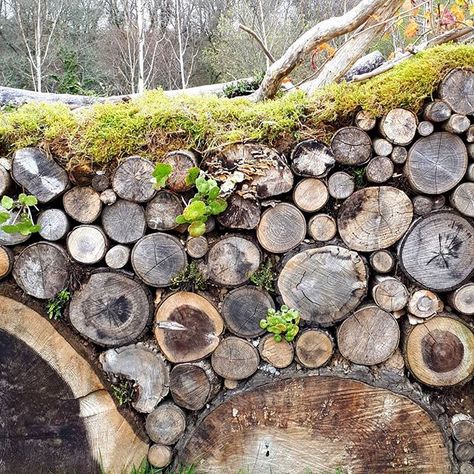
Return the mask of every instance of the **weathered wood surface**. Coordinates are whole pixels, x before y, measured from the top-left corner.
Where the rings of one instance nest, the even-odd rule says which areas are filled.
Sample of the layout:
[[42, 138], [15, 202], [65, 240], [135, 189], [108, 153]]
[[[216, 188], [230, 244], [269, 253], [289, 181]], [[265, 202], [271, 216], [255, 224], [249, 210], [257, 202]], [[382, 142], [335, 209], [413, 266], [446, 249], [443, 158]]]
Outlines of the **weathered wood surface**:
[[383, 183], [389, 180], [392, 176], [394, 172], [394, 165], [391, 159], [386, 156], [377, 156], [369, 161], [365, 169], [366, 177], [369, 182], [378, 184]]
[[419, 135], [422, 136], [427, 136], [433, 133], [434, 129], [434, 125], [432, 122], [424, 120], [424, 121], [419, 122], [417, 129]]
[[356, 114], [355, 119], [355, 125], [365, 131], [369, 131], [375, 128], [377, 122], [376, 118], [367, 112], [363, 110], [361, 110]]
[[380, 121], [379, 128], [382, 135], [390, 142], [396, 145], [404, 146], [409, 144], [413, 139], [417, 130], [418, 121], [416, 116], [411, 111], [400, 108], [395, 108], [386, 114]]
[[29, 295], [39, 299], [47, 299], [54, 298], [58, 292], [62, 290], [68, 286], [70, 274], [70, 264], [65, 251], [58, 245], [46, 242], [38, 242], [27, 247], [19, 254], [15, 260], [13, 270], [13, 276], [19, 287]]
[[462, 180], [467, 168], [467, 156], [466, 147], [461, 139], [455, 135], [445, 132], [436, 132], [427, 137], [423, 137], [416, 141], [409, 151], [404, 171], [412, 188], [416, 191], [427, 194], [442, 194], [454, 188]]
[[316, 241], [326, 242], [332, 239], [336, 236], [337, 231], [337, 227], [335, 219], [331, 216], [327, 214], [317, 214], [310, 218], [308, 225], [308, 232], [311, 237]]
[[304, 212], [316, 212], [325, 206], [329, 198], [328, 190], [323, 181], [315, 178], [308, 178], [299, 182], [295, 187], [293, 193], [293, 201], [300, 210]]
[[172, 445], [176, 443], [184, 432], [186, 428], [186, 416], [182, 409], [170, 402], [166, 402], [161, 404], [150, 413], [146, 419], [146, 430], [148, 435], [153, 442], [166, 445]]
[[470, 122], [469, 118], [464, 115], [458, 114], [453, 114], [443, 125], [442, 127], [445, 131], [456, 134], [461, 134], [467, 131], [470, 126]]
[[298, 208], [288, 203], [278, 203], [275, 207], [267, 209], [262, 215], [260, 222], [257, 229], [257, 237], [260, 244], [267, 251], [273, 253], [284, 253], [298, 246], [303, 240], [306, 234], [306, 221], [304, 216]]
[[460, 212], [466, 216], [470, 217], [474, 217], [474, 182], [464, 182], [455, 188], [450, 197], [450, 202], [453, 207]]
[[401, 146], [394, 146], [393, 150], [390, 156], [390, 157], [395, 164], [402, 164], [406, 161], [408, 153], [406, 148]]
[[129, 261], [130, 257], [131, 249], [123, 245], [115, 245], [108, 250], [105, 256], [105, 262], [107, 266], [113, 269], [120, 269], [126, 266]]
[[316, 140], [311, 139], [300, 142], [293, 150], [291, 154], [291, 168], [296, 175], [310, 177], [325, 177], [335, 164], [335, 159], [332, 150], [323, 143]]
[[105, 234], [99, 226], [91, 225], [83, 225], [76, 227], [68, 234], [66, 243], [67, 249], [70, 255], [76, 262], [84, 264], [94, 264], [99, 262], [105, 257], [108, 247], [108, 240]]
[[384, 274], [391, 272], [395, 265], [395, 259], [391, 252], [385, 249], [376, 251], [371, 254], [369, 259], [371, 267], [373, 268], [375, 272]]
[[360, 256], [356, 253], [340, 247], [331, 245], [316, 249], [307, 250], [295, 255], [285, 264], [278, 278], [278, 288], [285, 304], [300, 311], [301, 317], [306, 320], [317, 323], [323, 326], [329, 326], [347, 317], [349, 313], [355, 309], [367, 292], [368, 282], [368, 275], [366, 267]]
[[171, 362], [176, 363], [196, 361], [204, 358], [214, 351], [219, 343], [219, 337], [223, 331], [224, 325], [222, 318], [214, 305], [204, 297], [194, 293], [186, 292], [179, 292], [171, 295], [160, 305], [156, 313], [154, 334], [165, 357]]
[[91, 187], [83, 186], [77, 186], [72, 188], [63, 195], [63, 207], [66, 213], [74, 220], [83, 224], [89, 224], [95, 221], [100, 215], [102, 208], [102, 204], [99, 193]]
[[39, 234], [43, 239], [50, 241], [57, 241], [63, 239], [70, 230], [70, 222], [65, 212], [60, 209], [51, 208], [39, 213], [37, 220], [37, 224], [41, 227]]
[[202, 409], [219, 391], [221, 387], [221, 383], [219, 378], [212, 369], [209, 362], [205, 361], [201, 361], [196, 363], [185, 363], [175, 365], [171, 371], [170, 376], [170, 391], [173, 399], [176, 404], [188, 410], [195, 411]]
[[407, 366], [416, 379], [425, 384], [436, 387], [444, 387], [464, 383], [471, 379], [474, 373], [474, 334], [465, 323], [445, 314], [431, 319], [423, 324], [419, 324], [413, 327], [407, 336], [405, 341], [404, 354]]
[[259, 353], [251, 343], [243, 339], [231, 336], [222, 340], [211, 356], [211, 363], [214, 370], [219, 376], [229, 380], [242, 380], [247, 378], [254, 374], [257, 370], [259, 362]]
[[[20, 244], [26, 242], [32, 235], [23, 235], [19, 233], [5, 233], [0, 227], [0, 244], [7, 246], [12, 246]], [[17, 221], [19, 217], [19, 211], [11, 210], [11, 217], [4, 223], [10, 225]], [[0, 205], [0, 211], [3, 211], [3, 209]]]
[[443, 122], [448, 119], [451, 115], [452, 111], [450, 106], [445, 102], [439, 99], [429, 103], [425, 106], [423, 116], [425, 119], [435, 123], [439, 122]]
[[172, 451], [170, 447], [165, 445], [159, 444], [152, 444], [149, 449], [147, 458], [149, 463], [156, 468], [164, 468], [169, 465], [172, 460]]
[[302, 332], [297, 338], [295, 346], [296, 356], [299, 363], [303, 366], [307, 368], [313, 369], [321, 367], [327, 363], [332, 356], [334, 349], [334, 343], [332, 337], [327, 332], [317, 329], [309, 329]]
[[[4, 472], [73, 472], [84, 474], [99, 472], [100, 467], [107, 472], [116, 473], [127, 471], [140, 463], [147, 453], [148, 445], [137, 436], [130, 425], [117, 410], [114, 401], [90, 366], [45, 318], [22, 304], [0, 295], [0, 372], [2, 376], [0, 380], [0, 422], [2, 426], [2, 448], [0, 452], [0, 463]], [[29, 371], [28, 382], [24, 380], [25, 369]]]
[[175, 229], [178, 225], [176, 222], [176, 217], [182, 213], [184, 209], [183, 203], [179, 197], [171, 192], [166, 190], [161, 190], [156, 195], [147, 205], [146, 210], [146, 222], [149, 228], [154, 230], [165, 231]]
[[392, 473], [403, 473], [410, 469], [419, 473], [451, 472], [451, 466], [444, 436], [439, 427], [427, 412], [409, 399], [384, 389], [375, 388], [357, 381], [332, 377], [307, 377], [270, 383], [234, 396], [213, 410], [195, 429], [178, 454], [179, 462], [186, 464], [194, 463], [198, 473], [215, 474], [250, 470], [261, 473], [276, 472], [303, 472], [308, 469], [318, 472], [332, 472], [343, 466], [356, 474], [371, 472], [386, 472], [388, 465]]
[[133, 156], [124, 160], [116, 169], [112, 179], [112, 188], [120, 198], [135, 202], [144, 202], [148, 201], [154, 196], [155, 192], [151, 178], [154, 169], [154, 165], [150, 161], [138, 156]]
[[287, 367], [292, 363], [294, 355], [294, 349], [292, 343], [288, 342], [283, 338], [280, 342], [276, 342], [272, 334], [268, 334], [260, 340], [258, 348], [261, 358], [266, 362], [278, 369], [282, 369]]
[[353, 193], [355, 189], [355, 185], [354, 178], [349, 174], [340, 170], [339, 172], [332, 173], [328, 179], [328, 191], [331, 197], [338, 199], [346, 199]]
[[260, 267], [261, 255], [259, 248], [251, 241], [239, 236], [229, 236], [220, 239], [209, 250], [207, 259], [209, 278], [215, 283], [219, 285], [232, 286], [236, 286], [246, 282], [255, 271]]
[[453, 212], [447, 211], [436, 211], [417, 220], [405, 235], [399, 247], [398, 255], [400, 267], [410, 278], [423, 287], [436, 291], [447, 291], [455, 289], [468, 279], [474, 270], [474, 228], [471, 223], [464, 218]]
[[470, 114], [474, 113], [474, 71], [467, 69], [460, 69], [459, 68], [448, 72], [441, 82], [439, 89], [440, 98], [448, 104], [455, 113], [464, 114]]
[[0, 166], [0, 197], [7, 193], [12, 183], [11, 177], [9, 171], [7, 170], [2, 166]]
[[256, 228], [259, 222], [261, 213], [259, 202], [255, 199], [249, 198], [245, 198], [237, 194], [232, 194], [228, 200], [228, 206], [226, 210], [217, 217], [218, 222], [224, 227], [232, 229], [242, 229], [247, 230]]
[[374, 285], [372, 289], [372, 296], [376, 304], [383, 310], [389, 312], [393, 312], [400, 311], [406, 307], [409, 297], [408, 291], [405, 285], [398, 279], [391, 277], [386, 277]]
[[359, 128], [350, 126], [339, 129], [332, 138], [331, 148], [336, 161], [341, 164], [348, 165], [359, 165], [368, 161], [372, 154], [372, 142], [368, 134]]
[[105, 372], [111, 373], [135, 381], [137, 388], [137, 394], [135, 398], [132, 402], [133, 407], [138, 411], [142, 413], [151, 413], [162, 399], [169, 393], [169, 369], [164, 362], [160, 355], [142, 345], [131, 345], [108, 350], [101, 354], [99, 359]]
[[449, 297], [449, 302], [454, 309], [459, 312], [464, 314], [473, 315], [474, 313], [474, 283], [470, 282], [455, 290]]
[[392, 153], [393, 149], [393, 144], [388, 141], [388, 140], [381, 138], [376, 138], [372, 140], [372, 144], [374, 151], [375, 154], [379, 156], [387, 157]]
[[260, 320], [266, 318], [268, 308], [275, 308], [274, 302], [268, 293], [253, 286], [244, 286], [232, 290], [225, 295], [222, 304], [221, 313], [229, 330], [236, 335], [242, 337], [256, 337], [266, 332], [259, 325]]
[[143, 333], [152, 316], [149, 294], [145, 288], [134, 280], [118, 272], [104, 271], [92, 274], [87, 282], [77, 291], [73, 294], [69, 308], [69, 318], [74, 328], [83, 336], [102, 346], [117, 346], [131, 343]]
[[191, 237], [187, 239], [185, 247], [186, 247], [186, 251], [190, 257], [198, 259], [204, 257], [207, 253], [209, 249], [209, 245], [206, 236], [200, 236], [198, 237]]
[[167, 180], [167, 186], [171, 191], [180, 193], [190, 189], [193, 186], [186, 183], [186, 177], [190, 169], [197, 166], [197, 162], [195, 154], [188, 150], [177, 150], [166, 154], [160, 161], [161, 162], [171, 165], [172, 169], [171, 173]]
[[0, 279], [5, 278], [11, 272], [13, 265], [13, 254], [9, 248], [2, 246], [0, 246]]
[[[474, 441], [474, 420], [468, 416], [464, 415], [467, 418], [461, 419], [453, 423], [452, 428], [452, 432], [455, 439], [459, 442], [470, 442]], [[454, 416], [453, 419], [454, 422]]]
[[417, 290], [410, 296], [407, 309], [410, 314], [418, 318], [425, 319], [429, 318], [440, 312], [445, 308], [442, 302], [436, 294], [428, 290]]
[[120, 199], [105, 208], [102, 213], [102, 225], [107, 236], [118, 243], [125, 244], [135, 243], [145, 235], [146, 227], [147, 223], [145, 217], [145, 212], [140, 204]]
[[413, 215], [413, 206], [407, 195], [402, 191], [396, 188], [388, 186], [370, 187], [359, 190], [349, 197], [342, 205], [338, 215], [338, 227], [341, 238], [348, 247], [354, 250], [366, 252], [387, 248], [399, 240], [410, 226]]
[[134, 270], [138, 277], [144, 281], [147, 285], [154, 287], [165, 287], [170, 285], [172, 280], [178, 273], [184, 269], [187, 263], [187, 256], [184, 248], [180, 241], [175, 237], [164, 233], [154, 233], [145, 236], [138, 241], [133, 248], [131, 255], [131, 262]]
[[11, 174], [14, 180], [31, 194], [35, 196], [40, 203], [46, 203], [57, 197], [65, 191], [69, 182], [67, 174], [53, 159], [49, 157], [41, 150], [37, 148], [24, 148], [15, 152], [13, 157]]

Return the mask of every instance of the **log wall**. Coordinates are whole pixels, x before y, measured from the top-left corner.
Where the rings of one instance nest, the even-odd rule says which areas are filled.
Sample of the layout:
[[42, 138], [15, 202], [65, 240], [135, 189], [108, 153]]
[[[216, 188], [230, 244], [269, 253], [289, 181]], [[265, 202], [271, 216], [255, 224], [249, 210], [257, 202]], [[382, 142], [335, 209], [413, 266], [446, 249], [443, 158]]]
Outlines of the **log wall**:
[[[130, 378], [137, 386], [131, 405], [150, 436], [149, 461], [156, 467], [168, 467], [177, 451], [174, 447], [199, 413], [225, 393], [244, 389], [250, 377], [345, 367], [345, 374], [397, 372], [405, 383], [419, 382], [427, 395], [469, 383], [474, 374], [474, 193], [473, 114], [474, 72], [453, 72], [441, 83], [438, 97], [427, 102], [420, 117], [405, 109], [394, 109], [383, 117], [368, 117], [362, 110], [351, 125], [338, 129], [328, 144], [309, 138], [284, 153], [262, 144], [238, 143], [203, 157], [194, 150], [181, 150], [155, 159], [174, 166], [167, 188], [156, 192], [151, 181], [153, 162], [135, 155], [122, 161], [116, 169], [93, 173], [77, 186], [55, 159], [36, 147], [17, 150], [0, 173], [10, 196], [24, 191], [39, 197], [38, 221], [42, 231], [30, 236], [0, 232], [0, 278], [18, 286], [25, 296], [41, 301], [43, 305], [66, 287], [73, 294], [60, 324], [72, 327], [76, 339], [97, 349], [103, 379]], [[197, 165], [226, 189], [233, 182], [235, 187], [226, 193], [228, 210], [207, 222], [205, 236], [191, 238], [175, 220], [195, 191], [184, 181], [188, 169]], [[300, 332], [294, 342], [276, 342], [258, 326], [268, 309], [285, 304], [301, 313]], [[474, 454], [474, 421], [462, 418], [453, 420], [456, 458], [467, 473]], [[194, 264], [204, 281], [182, 281], [181, 275]], [[418, 472], [417, 453], [411, 454], [408, 468]], [[347, 408], [355, 417], [364, 404], [355, 403]], [[350, 472], [359, 472], [361, 449]], [[261, 286], [262, 268], [272, 269]], [[454, 471], [459, 468], [452, 455], [449, 461]], [[189, 461], [190, 447], [183, 456]]]

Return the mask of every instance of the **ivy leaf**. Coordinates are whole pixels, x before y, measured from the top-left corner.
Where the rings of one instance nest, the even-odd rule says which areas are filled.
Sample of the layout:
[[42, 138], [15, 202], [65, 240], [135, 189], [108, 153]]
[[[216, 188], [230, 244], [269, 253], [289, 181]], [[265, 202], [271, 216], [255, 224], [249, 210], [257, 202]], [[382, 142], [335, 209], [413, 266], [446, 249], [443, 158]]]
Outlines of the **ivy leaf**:
[[164, 187], [172, 171], [172, 165], [165, 163], [157, 163], [153, 172], [152, 175], [154, 179], [154, 186], [156, 189], [160, 189]]
[[182, 215], [186, 220], [188, 222], [192, 222], [204, 219], [207, 214], [207, 207], [203, 201], [194, 201], [190, 203], [185, 209]]
[[227, 207], [227, 203], [224, 199], [220, 198], [218, 198], [209, 202], [208, 205], [209, 211], [211, 215], [216, 215], [220, 214], [225, 211]]
[[201, 221], [194, 221], [188, 228], [189, 235], [192, 237], [198, 237], [204, 234], [206, 230], [206, 227], [205, 222]]
[[6, 222], [10, 219], [10, 214], [7, 212], [0, 212], [0, 224], [2, 224]]
[[194, 167], [190, 168], [185, 179], [186, 185], [190, 186], [195, 184], [196, 180], [199, 176], [201, 170], [197, 167]]
[[6, 210], [11, 210], [14, 204], [14, 200], [8, 196], [3, 196], [1, 202], [1, 206]]

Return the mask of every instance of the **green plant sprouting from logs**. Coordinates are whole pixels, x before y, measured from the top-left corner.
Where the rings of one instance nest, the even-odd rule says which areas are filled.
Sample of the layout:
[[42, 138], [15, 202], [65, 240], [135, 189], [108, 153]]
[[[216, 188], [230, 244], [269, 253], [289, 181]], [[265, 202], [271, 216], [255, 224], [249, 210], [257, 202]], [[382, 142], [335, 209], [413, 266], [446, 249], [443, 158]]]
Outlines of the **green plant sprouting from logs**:
[[70, 299], [71, 295], [70, 291], [68, 289], [64, 289], [57, 293], [57, 294], [53, 299], [48, 300], [47, 307], [47, 312], [49, 319], [59, 320], [62, 317], [64, 309], [67, 303]]
[[290, 342], [294, 340], [299, 331], [300, 314], [296, 309], [290, 309], [287, 305], [282, 305], [279, 311], [272, 308], [268, 308], [266, 319], [262, 319], [260, 322], [260, 327], [273, 334], [276, 342], [281, 342], [284, 335], [286, 341]]
[[168, 179], [172, 172], [172, 165], [165, 163], [157, 163], [154, 170], [152, 174], [152, 181], [154, 185], [155, 189], [159, 190], [165, 187]]
[[0, 212], [0, 229], [8, 234], [13, 234], [18, 233], [24, 236], [30, 235], [41, 230], [41, 226], [34, 223], [31, 208], [37, 209], [38, 199], [34, 196], [21, 193], [16, 200], [8, 196], [3, 196], [0, 202], [1, 207]]
[[186, 180], [187, 185], [196, 185], [197, 192], [189, 202], [181, 215], [177, 216], [176, 221], [179, 224], [188, 224], [188, 231], [191, 237], [198, 237], [204, 234], [206, 230], [206, 223], [209, 217], [218, 215], [225, 211], [227, 207], [227, 201], [220, 196], [222, 190], [214, 179], [206, 177], [205, 173], [195, 166], [189, 170]]

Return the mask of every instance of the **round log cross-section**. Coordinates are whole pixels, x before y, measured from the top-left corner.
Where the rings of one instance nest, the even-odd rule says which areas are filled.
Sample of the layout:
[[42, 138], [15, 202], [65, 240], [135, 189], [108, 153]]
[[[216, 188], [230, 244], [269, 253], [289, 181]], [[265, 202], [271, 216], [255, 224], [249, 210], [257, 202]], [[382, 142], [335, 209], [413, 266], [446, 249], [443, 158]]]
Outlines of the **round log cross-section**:
[[211, 359], [212, 367], [218, 375], [228, 380], [242, 380], [248, 378], [256, 372], [259, 362], [259, 353], [251, 343], [243, 339], [235, 337], [226, 337], [219, 345], [213, 353]]
[[399, 248], [399, 262], [401, 267], [409, 277], [423, 287], [436, 291], [448, 291], [456, 288], [469, 278], [474, 270], [474, 227], [469, 221], [455, 213], [448, 211], [436, 211], [416, 221], [403, 238]]
[[169, 361], [175, 363], [196, 361], [204, 358], [216, 349], [219, 343], [219, 337], [224, 328], [223, 320], [215, 307], [205, 298], [197, 294], [186, 292], [179, 292], [171, 295], [161, 304], [156, 313], [155, 322], [155, 335], [162, 352]]
[[294, 356], [294, 349], [292, 344], [284, 339], [278, 342], [274, 338], [274, 334], [269, 334], [264, 337], [261, 340], [258, 347], [262, 359], [278, 369], [286, 368], [292, 363]]
[[100, 227], [93, 225], [82, 225], [77, 227], [76, 227], [68, 234], [67, 241], [67, 248], [70, 255], [76, 262], [84, 264], [95, 264], [104, 258], [107, 251], [108, 243], [107, 237]]
[[336, 161], [344, 165], [359, 165], [368, 161], [372, 154], [372, 143], [368, 134], [364, 131], [356, 127], [350, 126], [339, 129], [335, 134], [332, 140], [331, 147]]
[[306, 320], [318, 323], [323, 326], [329, 326], [345, 318], [351, 311], [355, 309], [367, 292], [368, 276], [366, 267], [360, 256], [356, 253], [340, 247], [331, 245], [320, 248], [307, 250], [297, 254], [288, 261], [282, 270], [278, 279], [278, 287], [285, 304], [300, 311], [301, 317]]
[[364, 365], [373, 365], [381, 363], [388, 359], [393, 353], [399, 344], [400, 334], [398, 323], [394, 317], [389, 313], [374, 305], [368, 305], [358, 310], [343, 322], [339, 328], [337, 334], [338, 347], [343, 357], [347, 358], [354, 363]]
[[134, 243], [144, 236], [146, 229], [146, 225], [145, 212], [140, 204], [124, 200], [119, 200], [105, 208], [102, 214], [102, 223], [104, 230], [108, 237], [117, 242], [123, 244], [127, 244]]
[[245, 337], [255, 337], [261, 335], [266, 331], [259, 327], [259, 321], [266, 318], [268, 309], [275, 307], [272, 299], [268, 293], [253, 286], [244, 286], [230, 291], [224, 298], [221, 311], [224, 319], [230, 331], [238, 336]]
[[408, 145], [413, 139], [416, 133], [418, 122], [416, 116], [411, 111], [400, 108], [395, 108], [388, 112], [380, 121], [380, 130], [382, 134], [387, 140], [396, 145]]
[[385, 389], [376, 388], [354, 380], [331, 377], [304, 377], [268, 383], [252, 390], [245, 391], [228, 399], [208, 414], [194, 430], [178, 452], [178, 461], [183, 464], [194, 464], [200, 473], [213, 474], [245, 472], [264, 473], [302, 473], [308, 471], [318, 473], [334, 473], [341, 467], [355, 474], [388, 472], [403, 473], [410, 471], [420, 474], [447, 473], [452, 471], [444, 435], [429, 413], [407, 398]]
[[318, 368], [326, 364], [330, 359], [333, 353], [334, 347], [334, 343], [331, 337], [324, 331], [317, 329], [309, 329], [300, 334], [296, 342], [296, 356], [301, 365], [310, 369]]
[[248, 280], [253, 273], [257, 271], [260, 265], [261, 255], [257, 246], [249, 240], [238, 236], [229, 236], [221, 239], [213, 245], [208, 254], [208, 269], [210, 279], [216, 284], [228, 286], [236, 286], [241, 284]]
[[191, 189], [192, 185], [190, 185], [186, 182], [186, 178], [190, 169], [197, 166], [197, 161], [194, 153], [188, 150], [177, 150], [166, 154], [160, 161], [167, 164], [171, 165], [172, 169], [171, 173], [167, 180], [167, 185], [172, 191], [180, 193]]
[[326, 176], [330, 169], [334, 166], [335, 162], [334, 156], [332, 150], [323, 143], [316, 140], [311, 139], [300, 142], [293, 150], [291, 156], [291, 167], [294, 173], [300, 176], [315, 177], [322, 177]]
[[171, 446], [177, 442], [185, 430], [186, 426], [186, 416], [182, 409], [171, 403], [162, 403], [152, 412], [147, 416], [146, 423], [146, 429], [147, 433], [153, 442]]
[[233, 229], [252, 229], [256, 228], [259, 222], [261, 213], [259, 201], [251, 198], [244, 198], [237, 194], [232, 194], [229, 199], [227, 209], [217, 217], [218, 222], [225, 227]]
[[154, 165], [148, 160], [138, 156], [133, 156], [128, 158], [119, 165], [114, 174], [112, 180], [112, 187], [116, 194], [123, 199], [136, 202], [144, 202], [148, 201], [156, 194], [151, 180], [154, 169]]
[[8, 248], [1, 246], [0, 247], [0, 279], [4, 278], [5, 277], [9, 274], [12, 269], [13, 263], [13, 254]]
[[73, 219], [83, 224], [89, 224], [95, 221], [100, 215], [102, 208], [102, 203], [100, 199], [100, 194], [91, 187], [84, 187], [76, 186], [65, 193], [63, 197], [63, 207], [67, 214]]
[[466, 147], [463, 142], [458, 136], [445, 132], [437, 132], [425, 137], [421, 138], [413, 144], [409, 151], [404, 171], [412, 188], [419, 192], [427, 194], [442, 194], [454, 188], [461, 180], [465, 174], [467, 169], [468, 159]]
[[474, 333], [462, 322], [446, 315], [435, 317], [421, 324], [414, 326], [406, 338], [405, 349], [405, 359], [408, 367], [414, 376], [421, 382], [428, 385], [438, 387], [454, 385], [468, 381], [474, 375]]
[[399, 240], [410, 226], [413, 215], [413, 206], [407, 195], [401, 190], [388, 186], [370, 187], [359, 190], [349, 197], [343, 204], [338, 215], [338, 227], [340, 235], [346, 245], [353, 250], [368, 252], [387, 248]]
[[152, 316], [152, 311], [150, 301], [150, 296], [145, 288], [138, 282], [118, 272], [105, 271], [92, 274], [86, 284], [73, 294], [69, 309], [69, 318], [75, 329], [85, 337], [102, 346], [117, 346], [129, 343], [138, 338], [144, 331]]
[[144, 281], [147, 285], [155, 287], [165, 287], [170, 285], [174, 276], [184, 269], [187, 263], [187, 256], [184, 247], [176, 237], [162, 233], [153, 233], [145, 236], [136, 243], [131, 254], [131, 262], [134, 270], [138, 277]]
[[178, 215], [182, 214], [184, 207], [179, 197], [167, 190], [161, 190], [156, 195], [147, 205], [146, 210], [146, 220], [148, 227], [154, 230], [167, 231], [177, 227], [176, 218]]
[[298, 208], [305, 212], [316, 212], [326, 205], [329, 195], [326, 185], [321, 180], [314, 178], [308, 178], [301, 181], [295, 186], [293, 194], [293, 200]]
[[70, 225], [67, 215], [63, 210], [51, 208], [41, 212], [38, 216], [37, 223], [40, 227], [39, 235], [45, 240], [56, 241], [63, 239], [69, 231]]
[[38, 242], [27, 247], [19, 254], [15, 261], [13, 269], [13, 275], [17, 284], [28, 294], [39, 299], [50, 299], [56, 296], [57, 293], [67, 287], [70, 273], [70, 265], [65, 251], [60, 247], [55, 244], [44, 242]]
[[440, 85], [439, 90], [440, 98], [448, 104], [454, 112], [461, 114], [470, 114], [474, 113], [474, 74], [473, 70], [457, 68], [458, 69], [451, 70], [443, 79]]

